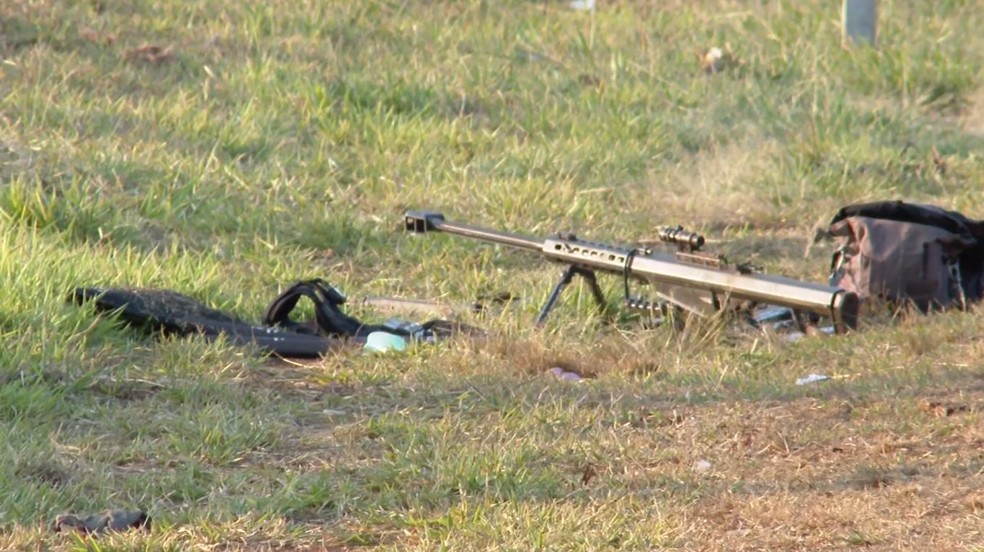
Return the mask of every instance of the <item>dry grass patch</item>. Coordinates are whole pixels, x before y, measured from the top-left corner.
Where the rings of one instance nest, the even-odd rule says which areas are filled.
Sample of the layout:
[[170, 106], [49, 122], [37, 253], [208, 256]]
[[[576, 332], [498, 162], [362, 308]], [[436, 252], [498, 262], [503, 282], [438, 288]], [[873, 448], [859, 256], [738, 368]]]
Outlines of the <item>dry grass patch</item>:
[[[661, 167], [660, 172], [649, 176], [632, 193], [646, 210], [659, 216], [654, 222], [665, 224], [683, 223], [700, 228], [708, 228], [716, 233], [726, 229], [759, 228], [800, 228], [803, 221], [784, 219], [781, 207], [771, 202], [758, 179], [771, 170], [782, 147], [777, 141], [753, 136], [742, 140], [726, 141], [686, 155], [669, 167]], [[666, 218], [669, 213], [679, 218], [679, 222]]]
[[984, 88], [980, 88], [969, 97], [967, 107], [963, 110], [958, 119], [960, 127], [966, 132], [984, 140]]
[[[763, 408], [753, 405], [740, 405], [731, 412], [715, 407], [692, 417], [697, 422], [714, 423], [714, 433], [732, 437], [709, 442], [693, 439], [704, 446], [700, 455], [712, 464], [706, 488], [691, 510], [696, 517], [696, 542], [715, 542], [702, 548], [720, 550], [766, 547], [777, 549], [830, 549], [859, 545], [880, 545], [889, 548], [919, 549], [947, 541], [951, 547], [980, 545], [984, 540], [973, 497], [984, 480], [980, 411], [941, 426], [933, 417], [913, 418], [911, 401], [878, 400], [857, 408], [830, 407], [811, 399]], [[896, 419], [909, 419], [907, 435], [901, 438], [891, 430], [871, 429], [896, 425]], [[984, 397], [978, 390], [971, 398], [979, 403]]]

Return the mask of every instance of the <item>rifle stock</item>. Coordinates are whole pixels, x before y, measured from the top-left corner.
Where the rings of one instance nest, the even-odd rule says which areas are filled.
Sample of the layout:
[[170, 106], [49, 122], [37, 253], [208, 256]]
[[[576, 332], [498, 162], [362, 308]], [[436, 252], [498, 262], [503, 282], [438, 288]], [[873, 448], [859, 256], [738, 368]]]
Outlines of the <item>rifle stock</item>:
[[[629, 247], [610, 245], [582, 240], [571, 234], [561, 234], [543, 239], [503, 232], [472, 225], [447, 221], [441, 213], [410, 210], [405, 217], [405, 229], [417, 233], [436, 231], [459, 235], [539, 253], [551, 261], [568, 266], [538, 316], [537, 325], [542, 324], [565, 286], [578, 274], [586, 279], [599, 305], [604, 305], [604, 298], [595, 278], [595, 271], [621, 275], [626, 279], [626, 293], [629, 278], [654, 284], [660, 289], [656, 293], [664, 302], [694, 313], [707, 314], [720, 310], [731, 300], [742, 300], [788, 307], [798, 312], [829, 318], [838, 334], [856, 327], [859, 304], [856, 294], [834, 287], [780, 276], [761, 274], [744, 265], [730, 265], [722, 259], [698, 252], [704, 241], [702, 237], [679, 227], [661, 230], [661, 240], [679, 245], [676, 255]], [[641, 302], [633, 300], [629, 305], [639, 307]]]

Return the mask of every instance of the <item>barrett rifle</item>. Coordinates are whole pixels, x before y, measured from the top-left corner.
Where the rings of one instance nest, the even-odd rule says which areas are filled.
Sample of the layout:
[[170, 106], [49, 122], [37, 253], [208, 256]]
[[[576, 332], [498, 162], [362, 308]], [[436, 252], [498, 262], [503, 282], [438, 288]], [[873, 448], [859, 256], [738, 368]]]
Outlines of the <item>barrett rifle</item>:
[[[606, 312], [607, 303], [596, 277], [596, 271], [619, 275], [623, 277], [626, 303], [631, 308], [664, 314], [683, 311], [703, 316], [726, 310], [747, 307], [749, 303], [787, 307], [797, 314], [795, 318], [801, 325], [824, 318], [829, 319], [838, 334], [856, 328], [859, 306], [857, 294], [831, 286], [762, 273], [751, 265], [730, 263], [722, 257], [702, 252], [704, 237], [681, 227], [662, 227], [659, 233], [660, 240], [678, 247], [674, 254], [643, 248], [610, 245], [583, 240], [570, 233], [559, 233], [553, 237], [537, 238], [446, 220], [440, 212], [410, 211], [405, 214], [405, 230], [415, 233], [439, 231], [539, 253], [549, 260], [567, 266], [537, 316], [536, 325], [542, 326], [563, 290], [577, 275], [584, 279], [600, 309]], [[658, 301], [651, 301], [630, 297], [629, 279], [655, 285]]]

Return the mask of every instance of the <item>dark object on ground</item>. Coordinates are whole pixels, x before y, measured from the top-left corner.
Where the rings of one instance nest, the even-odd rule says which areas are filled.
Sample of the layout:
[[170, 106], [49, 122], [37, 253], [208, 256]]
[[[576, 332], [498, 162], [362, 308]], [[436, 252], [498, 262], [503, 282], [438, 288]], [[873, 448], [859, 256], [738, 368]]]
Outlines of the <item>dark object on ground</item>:
[[[629, 307], [663, 315], [687, 312], [707, 317], [721, 311], [746, 311], [749, 304], [759, 303], [789, 307], [795, 310], [803, 326], [821, 317], [828, 317], [839, 333], [856, 326], [858, 307], [857, 296], [852, 292], [823, 284], [809, 283], [779, 276], [765, 275], [747, 264], [731, 264], [721, 257], [701, 252], [704, 237], [679, 227], [666, 227], [660, 231], [660, 239], [677, 247], [675, 255], [655, 252], [649, 249], [607, 245], [582, 240], [571, 234], [561, 234], [543, 239], [502, 232], [471, 225], [447, 221], [442, 214], [430, 212], [408, 212], [405, 216], [405, 229], [412, 232], [441, 231], [536, 252], [550, 260], [567, 266], [537, 317], [536, 325], [542, 325], [562, 291], [577, 274], [587, 282], [596, 301], [603, 311], [607, 310], [606, 302], [595, 275], [596, 271], [621, 275], [624, 283], [625, 301]], [[629, 278], [654, 285], [660, 301], [654, 302], [629, 297]]]
[[117, 289], [77, 288], [73, 294], [73, 300], [79, 304], [91, 300], [99, 312], [119, 312], [120, 318], [134, 326], [165, 335], [201, 335], [212, 340], [224, 336], [237, 345], [255, 345], [266, 351], [283, 357], [308, 358], [324, 355], [330, 348], [333, 342], [325, 337], [252, 325], [227, 313], [209, 307], [189, 297], [172, 291], [151, 289]]
[[52, 531], [57, 532], [63, 532], [76, 531], [83, 534], [99, 534], [109, 531], [124, 531], [133, 529], [151, 531], [151, 519], [144, 511], [108, 510], [102, 513], [82, 517], [70, 514], [59, 515], [52, 525]]
[[[276, 298], [266, 309], [262, 326], [256, 326], [225, 312], [209, 307], [194, 299], [173, 291], [141, 288], [125, 289], [76, 288], [71, 298], [76, 304], [92, 301], [98, 311], [117, 313], [121, 319], [134, 326], [165, 335], [200, 335], [212, 340], [223, 336], [236, 345], [253, 345], [278, 356], [290, 358], [311, 358], [325, 355], [331, 348], [347, 342], [364, 343], [370, 333], [380, 331], [414, 340], [435, 341], [459, 334], [474, 336], [484, 335], [483, 331], [474, 327], [438, 319], [419, 324], [393, 320], [380, 324], [367, 324], [343, 312], [340, 307], [347, 300], [341, 292], [322, 279], [298, 281]], [[304, 296], [313, 302], [316, 320], [299, 323], [289, 317]]]
[[833, 256], [831, 267], [831, 284], [855, 292], [860, 299], [879, 298], [894, 304], [911, 304], [922, 311], [955, 306], [964, 308], [984, 297], [984, 221], [975, 221], [957, 212], [945, 210], [937, 206], [905, 203], [901, 201], [882, 201], [845, 206], [833, 217], [825, 235], [838, 239], [839, 247]]
[[[342, 312], [341, 307], [348, 299], [338, 289], [321, 279], [298, 281], [279, 295], [266, 309], [263, 319], [264, 326], [283, 328], [292, 331], [311, 334], [322, 333], [329, 336], [366, 338], [373, 331], [388, 331], [384, 326], [367, 324]], [[315, 324], [297, 322], [290, 318], [290, 314], [296, 307], [300, 299], [306, 297], [313, 303], [315, 314]], [[402, 336], [409, 336], [406, 332], [389, 331]]]
[[[475, 336], [485, 334], [481, 329], [440, 319], [431, 320], [421, 324], [392, 320], [379, 324], [368, 324], [342, 312], [341, 307], [347, 300], [344, 294], [321, 278], [297, 282], [282, 293], [268, 306], [263, 319], [264, 325], [307, 334], [318, 333], [332, 337], [344, 337], [364, 340], [372, 332], [385, 332], [413, 340], [430, 341], [446, 338], [459, 333]], [[314, 322], [302, 323], [290, 319], [290, 314], [296, 307], [300, 299], [305, 297], [311, 300], [314, 306], [315, 318]]]

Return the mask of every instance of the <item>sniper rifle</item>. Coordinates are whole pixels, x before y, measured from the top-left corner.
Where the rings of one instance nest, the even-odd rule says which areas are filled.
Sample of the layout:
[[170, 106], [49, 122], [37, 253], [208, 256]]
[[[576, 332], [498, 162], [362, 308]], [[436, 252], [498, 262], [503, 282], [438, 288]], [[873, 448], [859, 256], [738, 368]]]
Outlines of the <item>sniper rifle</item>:
[[[677, 227], [662, 227], [659, 233], [660, 240], [678, 247], [673, 255], [644, 248], [610, 245], [582, 240], [571, 233], [562, 233], [546, 238], [535, 238], [446, 220], [440, 212], [410, 211], [405, 214], [405, 230], [415, 233], [439, 231], [540, 253], [549, 260], [567, 266], [537, 316], [536, 325], [541, 327], [564, 289], [577, 274], [584, 279], [600, 309], [605, 312], [608, 304], [594, 274], [598, 271], [623, 276], [626, 304], [631, 308], [667, 315], [671, 309], [706, 316], [725, 310], [747, 307], [749, 302], [786, 307], [795, 312], [795, 319], [801, 326], [824, 317], [829, 319], [838, 334], [856, 327], [859, 307], [858, 295], [838, 288], [780, 276], [763, 274], [748, 264], [730, 264], [722, 257], [700, 251], [705, 241], [702, 235]], [[630, 297], [629, 279], [655, 285], [658, 298], [656, 302]]]

